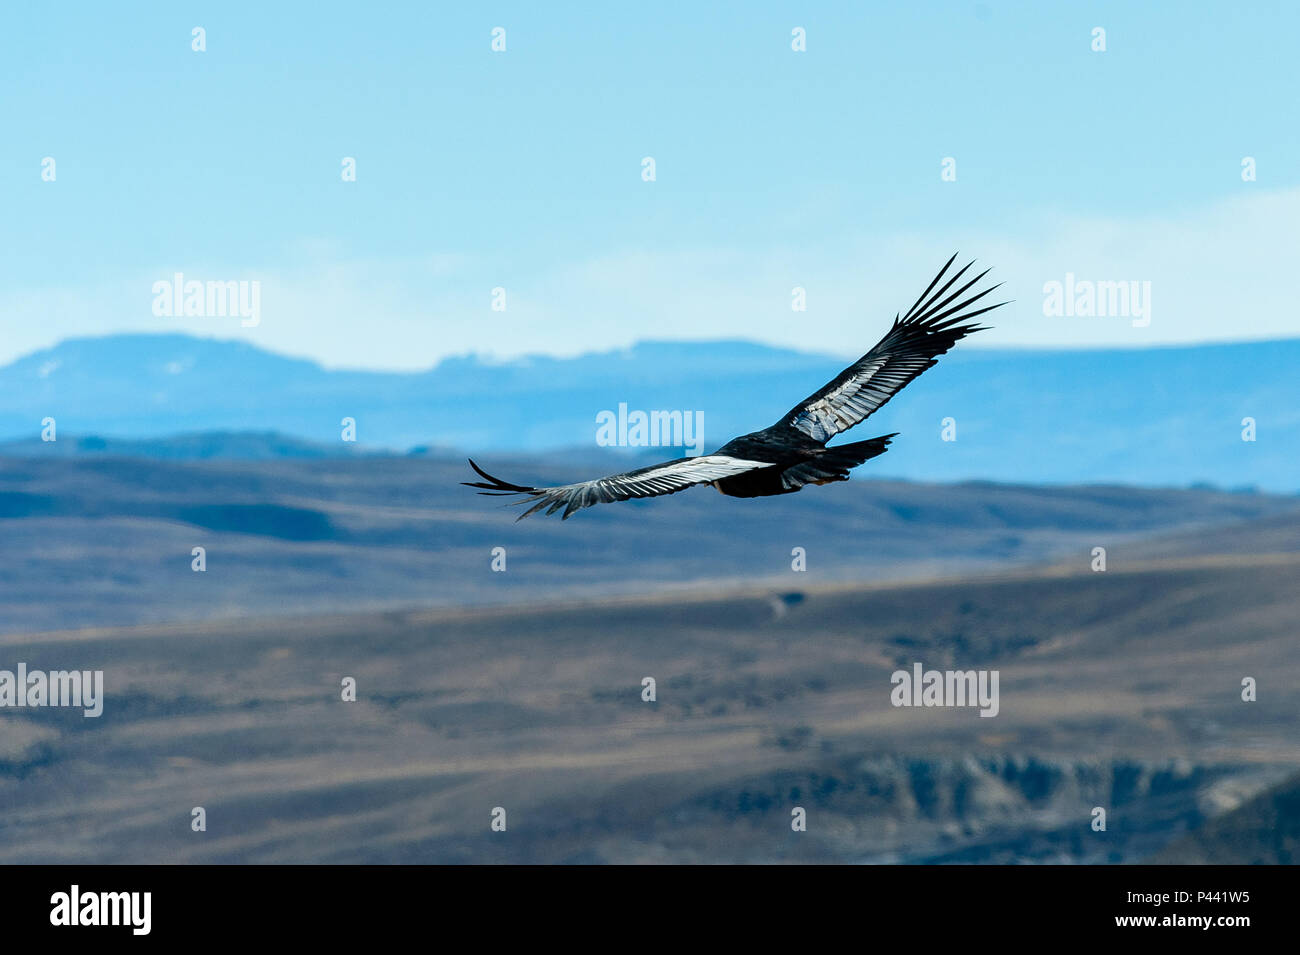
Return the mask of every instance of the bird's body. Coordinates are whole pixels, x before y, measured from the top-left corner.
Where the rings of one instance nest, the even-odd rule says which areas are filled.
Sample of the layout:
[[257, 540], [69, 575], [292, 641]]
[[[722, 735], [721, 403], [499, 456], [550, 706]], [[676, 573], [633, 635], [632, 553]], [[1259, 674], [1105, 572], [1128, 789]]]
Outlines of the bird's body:
[[769, 467], [750, 470], [713, 482], [713, 486], [723, 494], [736, 497], [755, 497], [794, 492], [797, 488], [784, 488], [779, 477], [787, 469], [811, 459], [819, 450], [814, 442], [788, 429], [775, 427], [734, 438], [719, 449], [716, 454], [746, 460], [770, 462]]
[[829, 448], [790, 426], [776, 426], [736, 438], [718, 450], [716, 454], [771, 463], [770, 467], [751, 470], [713, 482], [713, 486], [725, 495], [739, 497], [757, 497], [796, 492], [806, 484], [823, 484], [848, 478], [848, 470], [883, 452], [894, 434], [866, 441]]
[[984, 327], [966, 322], [1003, 304], [970, 308], [997, 286], [961, 299], [986, 274], [987, 270], [949, 294], [949, 290], [971, 266], [965, 266], [934, 292], [954, 260], [953, 256], [905, 316], [896, 318], [888, 333], [868, 353], [790, 411], [771, 427], [735, 438], [710, 455], [678, 459], [595, 480], [548, 489], [511, 484], [487, 474], [471, 460], [470, 465], [485, 481], [464, 483], [490, 495], [525, 495], [521, 503], [532, 503], [520, 518], [545, 508], [548, 515], [563, 508], [563, 518], [593, 504], [669, 494], [700, 484], [711, 484], [724, 495], [747, 498], [792, 493], [807, 485], [847, 480], [851, 469], [886, 451], [895, 434], [828, 447], [829, 439], [863, 421], [965, 336]]

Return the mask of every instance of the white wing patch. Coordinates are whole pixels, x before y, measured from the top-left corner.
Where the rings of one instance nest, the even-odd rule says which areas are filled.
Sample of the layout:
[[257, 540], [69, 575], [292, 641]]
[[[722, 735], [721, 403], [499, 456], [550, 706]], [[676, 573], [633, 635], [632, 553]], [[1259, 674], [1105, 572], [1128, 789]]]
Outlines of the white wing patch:
[[595, 504], [674, 493], [694, 485], [708, 483], [748, 471], [771, 466], [770, 462], [749, 461], [722, 455], [709, 455], [670, 462], [646, 469], [555, 488], [541, 489], [536, 502], [522, 517], [548, 505], [547, 515], [564, 506], [566, 517], [577, 509]]
[[753, 461], [722, 455], [706, 455], [653, 465], [625, 473], [574, 484], [547, 488], [535, 488], [509, 484], [492, 477], [471, 463], [488, 482], [473, 483], [468, 486], [483, 488], [490, 494], [524, 494], [530, 499], [516, 503], [531, 504], [520, 519], [544, 508], [549, 515], [562, 508], [566, 519], [576, 510], [597, 504], [670, 494], [695, 485], [711, 483], [740, 473], [773, 466], [772, 462]]
[[860, 422], [888, 400], [906, 379], [899, 375], [888, 375], [883, 381], [873, 381], [889, 361], [883, 356], [860, 368], [830, 391], [818, 397], [792, 416], [788, 423], [816, 440], [825, 441]]
[[974, 264], [969, 262], [934, 292], [956, 259], [954, 254], [905, 316], [896, 319], [884, 337], [864, 356], [786, 415], [782, 422], [817, 441], [825, 441], [863, 421], [919, 375], [935, 364], [937, 359], [966, 335], [984, 329], [970, 320], [1008, 303], [973, 308], [998, 285], [970, 295], [969, 291], [987, 275], [987, 269], [952, 292], [948, 292]]

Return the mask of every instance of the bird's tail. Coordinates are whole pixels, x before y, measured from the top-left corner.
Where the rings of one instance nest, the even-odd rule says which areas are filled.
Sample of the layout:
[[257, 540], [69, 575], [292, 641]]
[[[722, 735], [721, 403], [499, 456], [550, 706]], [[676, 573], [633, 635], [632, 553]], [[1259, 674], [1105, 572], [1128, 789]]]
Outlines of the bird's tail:
[[825, 453], [819, 457], [818, 461], [847, 470], [858, 466], [870, 459], [885, 453], [891, 440], [897, 433], [890, 434], [870, 439], [826, 448]]
[[808, 484], [821, 484], [847, 480], [851, 469], [885, 452], [896, 432], [867, 440], [826, 448], [814, 458], [789, 468], [781, 473], [783, 488], [793, 490]]

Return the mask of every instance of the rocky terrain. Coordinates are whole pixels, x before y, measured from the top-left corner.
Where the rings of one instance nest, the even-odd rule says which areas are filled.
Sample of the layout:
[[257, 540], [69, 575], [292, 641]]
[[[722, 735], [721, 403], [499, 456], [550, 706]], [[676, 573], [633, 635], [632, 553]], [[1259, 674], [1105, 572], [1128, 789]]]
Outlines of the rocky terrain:
[[[1294, 650], [1299, 554], [1152, 559], [1095, 574], [1077, 562], [1037, 571], [1006, 571], [977, 579], [594, 599], [561, 605], [317, 615], [9, 634], [0, 639], [5, 666], [104, 669], [106, 703], [98, 720], [64, 710], [7, 710], [0, 778], [0, 861], [411, 862], [421, 861], [612, 862], [1126, 862], [1142, 860], [1209, 826], [1300, 769], [1300, 657]], [[891, 672], [914, 662], [937, 668], [990, 668], [1000, 672], [1000, 708], [992, 719], [969, 707], [904, 708], [891, 705]], [[1244, 826], [1263, 839], [1276, 816], [1246, 809]], [[1241, 682], [1258, 680], [1258, 701], [1242, 702]], [[192, 809], [206, 810], [207, 831], [191, 831]], [[806, 811], [807, 831], [791, 831], [792, 810]], [[496, 808], [507, 810], [506, 832], [489, 828]], [[1197, 859], [1220, 858], [1211, 839], [1199, 845]], [[356, 703], [341, 700], [344, 679], [356, 680]], [[1107, 811], [1105, 832], [1090, 827], [1097, 807]], [[655, 679], [655, 702], [642, 700], [644, 678]]]

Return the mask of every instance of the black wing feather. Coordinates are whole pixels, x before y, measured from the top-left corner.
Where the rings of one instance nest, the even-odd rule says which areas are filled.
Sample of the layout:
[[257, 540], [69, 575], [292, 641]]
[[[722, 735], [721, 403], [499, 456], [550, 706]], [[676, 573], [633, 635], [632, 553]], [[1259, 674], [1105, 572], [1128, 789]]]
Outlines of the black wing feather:
[[710, 455], [678, 459], [595, 480], [557, 487], [541, 488], [512, 484], [490, 475], [470, 460], [470, 466], [486, 481], [480, 482], [460, 482], [466, 486], [483, 489], [478, 493], [489, 495], [524, 495], [526, 499], [511, 503], [532, 505], [517, 518], [522, 519], [544, 508], [547, 515], [553, 514], [562, 508], [565, 520], [577, 510], [597, 504], [672, 494], [692, 486], [708, 483], [748, 471], [772, 466], [771, 462], [747, 460], [725, 455]]
[[972, 306], [1000, 286], [996, 285], [965, 298], [967, 292], [989, 272], [985, 270], [948, 295], [948, 290], [971, 268], [971, 262], [954, 274], [935, 291], [956, 258], [954, 254], [904, 317], [895, 319], [888, 333], [864, 356], [784, 416], [781, 423], [823, 442], [863, 421], [929, 367], [963, 337], [986, 328], [970, 320], [1008, 303], [1004, 302], [971, 310]]

